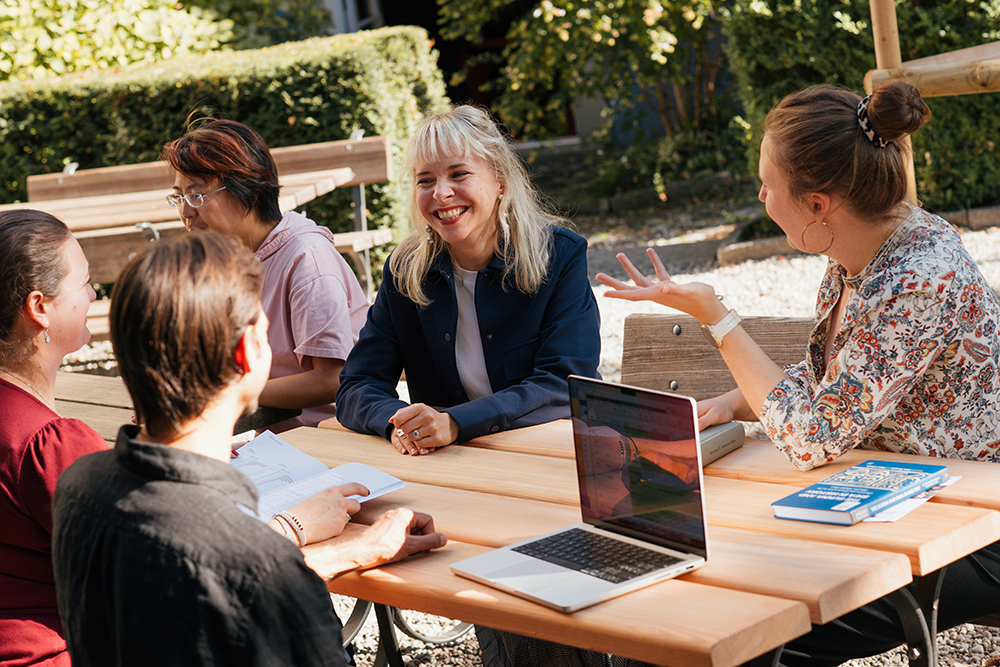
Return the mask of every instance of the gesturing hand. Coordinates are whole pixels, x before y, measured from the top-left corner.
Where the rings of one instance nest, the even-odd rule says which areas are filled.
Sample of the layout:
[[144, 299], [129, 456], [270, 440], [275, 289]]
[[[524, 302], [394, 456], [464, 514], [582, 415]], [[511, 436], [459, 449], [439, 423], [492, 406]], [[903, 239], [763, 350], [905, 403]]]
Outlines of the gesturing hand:
[[622, 252], [616, 256], [634, 283], [630, 285], [603, 273], [597, 273], [596, 279], [612, 288], [604, 296], [634, 301], [652, 301], [686, 313], [705, 323], [714, 324], [725, 316], [727, 310], [715, 296], [714, 289], [705, 283], [677, 283], [671, 279], [655, 250], [651, 248], [646, 250], [654, 268], [656, 281], [643, 275]]
[[459, 426], [450, 415], [436, 410], [422, 403], [416, 403], [399, 409], [388, 421], [394, 426], [390, 441], [401, 454], [420, 455], [429, 454], [436, 448], [451, 444], [458, 438]]

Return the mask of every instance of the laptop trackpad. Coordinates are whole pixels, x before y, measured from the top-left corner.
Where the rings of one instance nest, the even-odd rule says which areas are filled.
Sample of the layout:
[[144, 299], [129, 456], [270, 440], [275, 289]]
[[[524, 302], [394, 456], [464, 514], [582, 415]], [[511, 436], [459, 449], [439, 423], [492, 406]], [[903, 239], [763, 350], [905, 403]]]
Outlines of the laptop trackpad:
[[573, 581], [579, 581], [580, 573], [538, 559], [529, 557], [519, 563], [490, 573], [489, 578], [500, 584], [519, 590], [528, 592], [535, 591]]

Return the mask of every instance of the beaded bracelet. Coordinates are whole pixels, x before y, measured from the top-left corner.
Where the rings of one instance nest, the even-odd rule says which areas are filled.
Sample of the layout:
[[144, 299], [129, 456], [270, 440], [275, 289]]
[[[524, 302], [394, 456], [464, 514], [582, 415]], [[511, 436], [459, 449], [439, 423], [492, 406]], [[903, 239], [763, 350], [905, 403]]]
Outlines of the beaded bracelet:
[[306, 540], [303, 527], [296, 518], [288, 513], [283, 511], [278, 513], [276, 516], [284, 520], [293, 531], [298, 541], [298, 545], [300, 548], [306, 545]]

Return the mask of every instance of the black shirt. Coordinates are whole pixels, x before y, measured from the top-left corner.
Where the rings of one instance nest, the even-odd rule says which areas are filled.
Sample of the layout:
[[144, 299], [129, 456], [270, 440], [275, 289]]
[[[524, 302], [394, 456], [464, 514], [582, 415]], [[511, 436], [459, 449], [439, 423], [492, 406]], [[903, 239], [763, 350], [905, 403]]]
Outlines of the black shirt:
[[73, 665], [346, 665], [339, 624], [323, 581], [305, 564], [299, 548], [236, 506], [257, 507], [257, 490], [244, 474], [217, 460], [166, 446], [135, 441], [136, 427], [123, 426], [113, 450], [83, 457], [60, 477], [54, 500], [53, 558], [59, 608]]

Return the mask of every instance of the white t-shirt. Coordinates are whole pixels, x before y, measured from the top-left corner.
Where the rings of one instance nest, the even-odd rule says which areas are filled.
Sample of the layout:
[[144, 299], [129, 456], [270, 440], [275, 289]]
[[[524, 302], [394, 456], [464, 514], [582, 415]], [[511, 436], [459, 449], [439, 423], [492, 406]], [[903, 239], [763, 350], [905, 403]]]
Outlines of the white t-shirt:
[[457, 271], [455, 284], [458, 311], [456, 341], [456, 363], [463, 386], [470, 400], [493, 395], [487, 371], [478, 322], [475, 300], [475, 289], [478, 272], [466, 270], [456, 266]]

